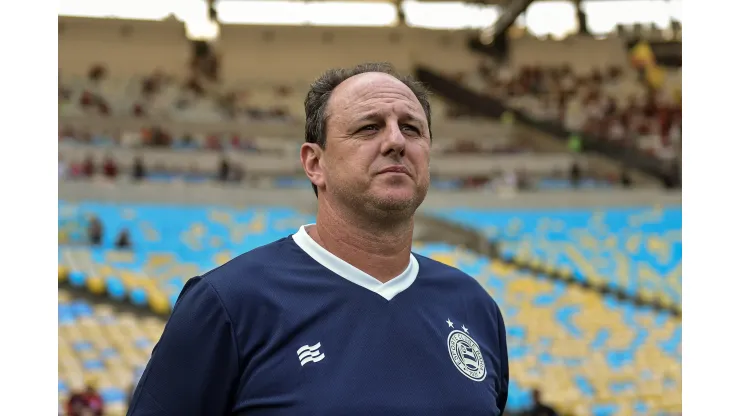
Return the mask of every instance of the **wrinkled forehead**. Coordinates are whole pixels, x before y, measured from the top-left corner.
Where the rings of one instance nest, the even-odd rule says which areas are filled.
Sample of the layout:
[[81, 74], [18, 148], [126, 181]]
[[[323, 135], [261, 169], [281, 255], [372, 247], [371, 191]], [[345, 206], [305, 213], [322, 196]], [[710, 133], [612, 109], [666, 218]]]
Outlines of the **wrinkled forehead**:
[[397, 112], [407, 113], [422, 120], [426, 121], [426, 116], [421, 104], [409, 87], [399, 80], [392, 76], [384, 73], [364, 73], [349, 78], [335, 88], [327, 104], [327, 116], [341, 121], [369, 111], [374, 111], [386, 113]]

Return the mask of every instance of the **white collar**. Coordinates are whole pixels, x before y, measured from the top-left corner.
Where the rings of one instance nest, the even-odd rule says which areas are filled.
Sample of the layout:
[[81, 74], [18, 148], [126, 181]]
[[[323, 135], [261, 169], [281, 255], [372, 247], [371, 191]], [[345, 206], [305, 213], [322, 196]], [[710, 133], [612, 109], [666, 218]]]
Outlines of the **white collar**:
[[383, 283], [366, 273], [360, 270], [331, 253], [320, 245], [306, 232], [305, 228], [314, 224], [308, 224], [302, 226], [292, 237], [296, 244], [313, 259], [318, 263], [343, 278], [353, 283], [378, 294], [387, 300], [390, 300], [397, 295], [411, 286], [411, 285], [417, 278], [419, 267], [418, 263], [413, 254], [411, 254], [409, 264], [405, 270], [398, 276], [385, 283]]

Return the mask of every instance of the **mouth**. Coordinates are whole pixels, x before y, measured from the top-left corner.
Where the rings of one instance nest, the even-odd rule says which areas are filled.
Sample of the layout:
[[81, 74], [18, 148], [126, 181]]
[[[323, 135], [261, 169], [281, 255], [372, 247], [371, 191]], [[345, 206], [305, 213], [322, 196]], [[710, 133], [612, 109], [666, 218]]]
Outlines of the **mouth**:
[[395, 166], [391, 166], [384, 169], [379, 172], [378, 174], [392, 173], [397, 173], [404, 174], [411, 177], [410, 173], [406, 167], [401, 165], [397, 165]]

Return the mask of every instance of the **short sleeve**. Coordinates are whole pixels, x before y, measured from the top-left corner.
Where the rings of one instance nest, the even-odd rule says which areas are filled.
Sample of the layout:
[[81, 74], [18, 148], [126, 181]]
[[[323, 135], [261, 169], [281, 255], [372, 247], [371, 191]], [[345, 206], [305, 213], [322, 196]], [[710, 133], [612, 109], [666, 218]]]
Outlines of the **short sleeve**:
[[131, 400], [128, 416], [172, 415], [184, 416], [191, 415], [225, 415], [231, 411], [239, 377], [239, 361], [232, 323], [219, 297], [209, 282], [199, 276], [189, 280], [182, 291], [160, 339], [155, 348]]

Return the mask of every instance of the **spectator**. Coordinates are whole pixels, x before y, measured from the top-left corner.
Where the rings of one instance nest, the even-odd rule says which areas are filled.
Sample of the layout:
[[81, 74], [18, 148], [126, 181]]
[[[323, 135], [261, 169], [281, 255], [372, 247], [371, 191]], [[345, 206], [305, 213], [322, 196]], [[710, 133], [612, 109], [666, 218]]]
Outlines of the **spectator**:
[[88, 73], [88, 79], [94, 82], [98, 82], [104, 79], [107, 75], [107, 70], [104, 65], [96, 64], [91, 67]]
[[130, 234], [127, 228], [123, 228], [119, 233], [116, 239], [115, 245], [118, 250], [124, 250], [131, 249], [132, 245], [131, 241]]
[[82, 165], [81, 173], [83, 177], [90, 178], [95, 174], [95, 164], [92, 155], [88, 155], [84, 161]]
[[86, 404], [86, 407], [92, 412], [87, 412], [92, 416], [102, 416], [104, 413], [104, 403], [100, 395], [95, 388], [95, 387], [89, 384], [86, 389], [84, 396]]
[[132, 176], [134, 180], [139, 181], [146, 177], [146, 170], [144, 166], [143, 162], [140, 157], [137, 156], [134, 160], [132, 171]]
[[225, 182], [229, 180], [231, 171], [231, 167], [229, 161], [224, 157], [223, 157], [220, 162], [218, 178], [220, 181]]
[[516, 185], [518, 190], [522, 191], [531, 190], [532, 188], [532, 183], [527, 171], [523, 169], [518, 169], [516, 176]]
[[580, 166], [577, 161], [574, 161], [571, 167], [570, 174], [570, 178], [571, 184], [574, 188], [579, 186], [582, 178], [582, 171]]
[[208, 149], [215, 150], [219, 150], [222, 148], [222, 144], [220, 135], [211, 134], [213, 135], [209, 135], [206, 139], [206, 145]]
[[633, 183], [632, 179], [627, 169], [623, 168], [621, 172], [620, 178], [620, 182], [623, 188], [631, 188], [631, 187]]
[[110, 179], [116, 179], [118, 172], [118, 167], [115, 161], [111, 156], [107, 156], [103, 164], [103, 172], [105, 176]]
[[102, 243], [103, 233], [103, 227], [102, 223], [97, 216], [93, 215], [90, 218], [88, 226], [88, 237], [89, 243], [93, 246], [98, 246]]
[[182, 138], [182, 143], [181, 141], [182, 146], [187, 148], [196, 146], [195, 140], [194, 140], [193, 136], [189, 134], [185, 134]]
[[74, 162], [69, 165], [68, 170], [68, 177], [73, 178], [78, 178], [83, 176], [83, 167], [82, 163], [76, 162], [78, 163]]
[[62, 179], [66, 178], [69, 174], [69, 167], [67, 163], [64, 160], [61, 155], [59, 155], [58, 160], [58, 179]]
[[146, 112], [144, 107], [142, 104], [138, 103], [134, 103], [132, 107], [132, 112], [133, 116], [137, 118], [141, 118], [146, 116]]
[[557, 412], [553, 408], [548, 406], [541, 401], [541, 397], [539, 389], [535, 389], [532, 393], [533, 405], [532, 409], [528, 412], [530, 416], [557, 416]]
[[83, 410], [87, 407], [87, 403], [86, 398], [84, 393], [78, 392], [73, 392], [70, 396], [68, 400], [66, 405], [65, 414], [69, 416], [83, 416]]
[[243, 166], [239, 164], [236, 164], [231, 167], [232, 169], [232, 179], [236, 182], [240, 182], [244, 180], [245, 176], [245, 172]]
[[568, 143], [567, 145], [569, 150], [574, 153], [580, 153], [582, 149], [582, 140], [579, 134], [575, 133], [574, 133], [569, 136]]

